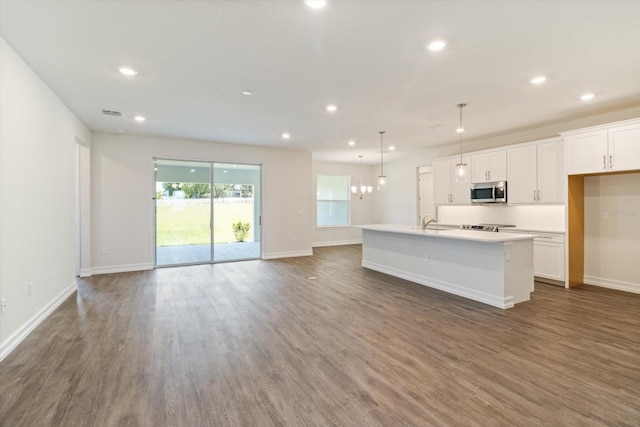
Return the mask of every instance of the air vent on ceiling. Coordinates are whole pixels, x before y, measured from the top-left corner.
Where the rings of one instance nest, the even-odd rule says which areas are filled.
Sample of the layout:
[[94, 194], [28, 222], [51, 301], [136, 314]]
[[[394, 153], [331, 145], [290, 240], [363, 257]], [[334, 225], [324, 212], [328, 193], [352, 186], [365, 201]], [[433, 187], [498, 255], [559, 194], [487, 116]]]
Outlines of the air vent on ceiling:
[[104, 115], [114, 116], [119, 117], [123, 117], [123, 115], [121, 112], [110, 110], [101, 110]]

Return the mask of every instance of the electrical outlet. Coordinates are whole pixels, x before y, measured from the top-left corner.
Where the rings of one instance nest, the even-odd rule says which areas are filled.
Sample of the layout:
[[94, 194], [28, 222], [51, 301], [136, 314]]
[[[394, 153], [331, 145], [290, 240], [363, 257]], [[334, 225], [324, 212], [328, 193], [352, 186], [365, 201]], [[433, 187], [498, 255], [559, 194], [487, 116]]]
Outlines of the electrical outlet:
[[32, 294], [32, 290], [33, 284], [34, 283], [30, 282], [28, 284], [28, 295], [31, 296]]
[[102, 254], [105, 255], [109, 253], [108, 251], [108, 247], [104, 246], [102, 249]]
[[5, 313], [7, 308], [7, 305], [6, 298], [2, 298], [0, 301], [0, 312]]

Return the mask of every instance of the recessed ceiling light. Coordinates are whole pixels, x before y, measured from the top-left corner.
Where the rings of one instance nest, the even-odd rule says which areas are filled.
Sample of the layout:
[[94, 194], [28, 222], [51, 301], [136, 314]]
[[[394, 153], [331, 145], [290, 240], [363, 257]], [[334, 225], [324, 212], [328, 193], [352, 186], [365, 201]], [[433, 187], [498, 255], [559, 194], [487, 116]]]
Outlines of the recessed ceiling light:
[[235, 168], [238, 166], [235, 164], [234, 164], [231, 166]]
[[466, 129], [462, 127], [458, 127], [456, 130], [457, 133], [463, 133], [465, 130]]
[[143, 122], [147, 119], [143, 116], [135, 116], [134, 119], [135, 121], [139, 122]]
[[290, 138], [290, 134], [288, 133], [284, 133], [281, 135], [283, 139], [288, 139]]
[[242, 93], [244, 95], [249, 96], [253, 94], [253, 91], [251, 90], [243, 90]]
[[394, 151], [396, 149], [395, 146], [389, 146], [389, 151]]
[[129, 76], [134, 76], [138, 74], [138, 71], [134, 69], [127, 67], [121, 67], [120, 69], [119, 67], [119, 72], [124, 75]]
[[434, 52], [442, 50], [446, 45], [446, 42], [442, 40], [437, 40], [432, 42], [428, 45], [428, 49], [431, 51], [435, 51]]
[[309, 7], [314, 9], [318, 9], [323, 8], [326, 4], [326, 0], [304, 0], [304, 3]]
[[154, 171], [157, 171], [159, 169], [156, 167], [155, 166]]
[[228, 171], [227, 170], [223, 170], [223, 173], [227, 173]]
[[351, 140], [349, 142], [348, 140], [348, 144], [349, 146], [353, 146], [355, 145], [355, 141]]
[[540, 84], [545, 82], [546, 81], [546, 77], [544, 76], [538, 76], [534, 78], [531, 81], [532, 84]]
[[332, 104], [326, 106], [326, 110], [330, 112], [335, 112], [337, 110], [337, 106]]
[[583, 94], [580, 98], [581, 100], [586, 101], [593, 99], [595, 95], [592, 93], [585, 93], [587, 94]]
[[195, 169], [191, 169], [190, 172], [193, 172], [191, 173], [195, 172]]

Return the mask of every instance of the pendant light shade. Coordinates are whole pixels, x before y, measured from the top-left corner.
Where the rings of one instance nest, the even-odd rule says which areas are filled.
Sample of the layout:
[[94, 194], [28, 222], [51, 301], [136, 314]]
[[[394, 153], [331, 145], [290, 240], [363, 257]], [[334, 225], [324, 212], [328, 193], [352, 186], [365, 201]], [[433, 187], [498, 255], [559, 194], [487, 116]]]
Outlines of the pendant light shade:
[[351, 191], [353, 195], [355, 195], [359, 196], [359, 199], [363, 199], [363, 195], [367, 193], [371, 193], [372, 191], [372, 186], [368, 186], [363, 184], [362, 173], [361, 169], [362, 167], [362, 161], [363, 155], [359, 155], [360, 162], [360, 166], [359, 170], [360, 174], [358, 184], [357, 186], [351, 186]]
[[381, 160], [380, 165], [380, 174], [378, 177], [378, 183], [377, 187], [378, 191], [382, 191], [386, 190], [387, 180], [383, 170], [383, 137], [385, 133], [385, 131], [380, 131], [380, 142], [381, 140], [380, 147]]
[[462, 134], [465, 130], [463, 126], [462, 117], [462, 112], [463, 108], [468, 104], [462, 103], [457, 105], [459, 109], [459, 125], [456, 131], [459, 135], [460, 155], [460, 160], [458, 164], [456, 164], [456, 183], [460, 183], [463, 184], [469, 182], [469, 174], [468, 167], [467, 163], [463, 162], [462, 153]]

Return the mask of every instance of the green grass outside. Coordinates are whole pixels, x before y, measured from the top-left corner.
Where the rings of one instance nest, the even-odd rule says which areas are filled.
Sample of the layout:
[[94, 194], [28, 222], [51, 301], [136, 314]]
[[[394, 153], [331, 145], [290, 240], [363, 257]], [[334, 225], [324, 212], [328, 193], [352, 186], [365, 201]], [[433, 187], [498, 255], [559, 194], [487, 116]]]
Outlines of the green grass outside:
[[[156, 212], [157, 246], [165, 246], [199, 244], [210, 244], [210, 231], [209, 227], [210, 217], [210, 203], [201, 205], [184, 205], [182, 210], [177, 206], [158, 206]], [[251, 229], [247, 241], [253, 241], [253, 203], [214, 203], [214, 243], [224, 243], [236, 241], [232, 227], [233, 222], [241, 221], [251, 223]]]

